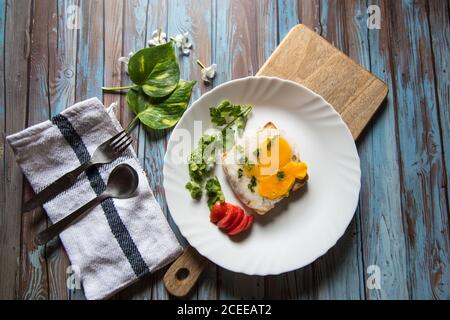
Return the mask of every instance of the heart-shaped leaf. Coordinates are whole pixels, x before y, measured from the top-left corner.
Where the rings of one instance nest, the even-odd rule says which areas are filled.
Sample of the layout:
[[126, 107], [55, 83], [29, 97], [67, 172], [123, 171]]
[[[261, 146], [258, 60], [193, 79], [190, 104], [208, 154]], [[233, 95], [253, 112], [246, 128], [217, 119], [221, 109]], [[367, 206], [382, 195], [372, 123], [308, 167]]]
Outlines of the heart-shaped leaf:
[[153, 47], [143, 49], [135, 53], [130, 59], [128, 65], [128, 72], [131, 80], [136, 84], [143, 87], [142, 88], [145, 94], [151, 97], [159, 98], [167, 96], [173, 92], [177, 86], [180, 77], [180, 73], [174, 49], [173, 43], [169, 41], [169, 43]]
[[176, 88], [168, 98], [159, 103], [155, 103], [155, 100], [146, 95], [143, 91], [137, 90], [130, 90], [127, 95], [127, 101], [128, 105], [133, 112], [137, 114], [137, 118], [146, 126], [153, 129], [164, 129], [172, 127], [177, 123], [187, 108], [192, 92], [193, 87], [197, 81], [192, 81], [180, 80]]

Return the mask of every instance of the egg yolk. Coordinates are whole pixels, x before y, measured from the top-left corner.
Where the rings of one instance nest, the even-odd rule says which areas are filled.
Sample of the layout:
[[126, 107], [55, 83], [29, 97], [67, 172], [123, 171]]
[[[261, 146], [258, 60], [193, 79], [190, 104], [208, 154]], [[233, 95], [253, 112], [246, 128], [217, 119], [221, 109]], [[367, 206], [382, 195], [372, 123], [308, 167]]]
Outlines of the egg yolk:
[[256, 151], [257, 159], [257, 163], [246, 170], [245, 172], [248, 177], [254, 176], [258, 183], [258, 193], [262, 196], [269, 199], [276, 199], [288, 195], [294, 184], [297, 179], [301, 180], [305, 178], [307, 174], [307, 166], [304, 162], [292, 161], [292, 151], [288, 142], [282, 137], [277, 136], [273, 138], [269, 138], [262, 142]]

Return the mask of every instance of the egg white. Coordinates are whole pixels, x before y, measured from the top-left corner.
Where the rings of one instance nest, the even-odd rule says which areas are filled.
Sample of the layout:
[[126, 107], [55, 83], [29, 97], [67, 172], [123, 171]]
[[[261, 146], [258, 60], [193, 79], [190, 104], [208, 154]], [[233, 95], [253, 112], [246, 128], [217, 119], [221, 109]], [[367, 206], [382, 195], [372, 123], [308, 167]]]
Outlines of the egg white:
[[248, 187], [251, 179], [244, 174], [240, 179], [237, 171], [243, 167], [239, 161], [243, 156], [248, 158], [251, 163], [257, 163], [257, 156], [254, 152], [262, 142], [269, 138], [271, 139], [278, 136], [286, 140], [291, 147], [293, 159], [300, 160], [296, 143], [283, 130], [276, 128], [262, 128], [255, 131], [250, 131], [245, 133], [228, 152], [224, 153], [222, 159], [222, 166], [228, 182], [236, 195], [245, 205], [254, 210], [258, 214], [263, 215], [273, 208], [280, 201], [285, 197], [281, 197], [276, 199], [268, 199], [261, 196], [258, 191], [256, 186], [253, 193]]

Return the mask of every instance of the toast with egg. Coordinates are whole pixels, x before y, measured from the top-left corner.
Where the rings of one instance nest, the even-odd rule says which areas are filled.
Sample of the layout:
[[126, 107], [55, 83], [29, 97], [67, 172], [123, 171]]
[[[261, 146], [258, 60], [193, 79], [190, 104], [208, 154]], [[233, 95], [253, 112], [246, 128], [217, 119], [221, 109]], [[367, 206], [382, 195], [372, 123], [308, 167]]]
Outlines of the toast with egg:
[[282, 130], [277, 128], [272, 122], [269, 122], [255, 132], [248, 132], [227, 152], [222, 155], [222, 165], [226, 178], [237, 197], [246, 205], [262, 216], [275, 207], [278, 202], [289, 196], [290, 192], [299, 190], [308, 182], [307, 164], [301, 161], [296, 145]]

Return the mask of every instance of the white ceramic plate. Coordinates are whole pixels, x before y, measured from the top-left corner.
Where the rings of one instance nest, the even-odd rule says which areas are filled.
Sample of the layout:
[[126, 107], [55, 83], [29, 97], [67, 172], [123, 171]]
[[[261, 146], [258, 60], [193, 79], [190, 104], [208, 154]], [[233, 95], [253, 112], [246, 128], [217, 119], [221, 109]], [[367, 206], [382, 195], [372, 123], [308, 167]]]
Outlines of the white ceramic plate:
[[[308, 89], [293, 82], [276, 78], [260, 77], [247, 77], [222, 84], [201, 97], [186, 112], [176, 127], [169, 142], [164, 164], [164, 187], [170, 212], [184, 237], [203, 255], [220, 266], [233, 271], [253, 275], [277, 274], [297, 269], [309, 264], [329, 250], [344, 233], [356, 210], [360, 188], [360, 167], [358, 153], [351, 133], [337, 112], [322, 98]], [[200, 202], [192, 200], [184, 186], [188, 180], [187, 158], [204, 130], [211, 128], [209, 109], [224, 99], [228, 99], [235, 104], [252, 104], [254, 108], [246, 129], [255, 129], [271, 121], [296, 141], [302, 160], [308, 164], [309, 181], [306, 191], [293, 193], [265, 216], [257, 216], [249, 235], [236, 239], [230, 238], [209, 221], [209, 212], [204, 195]], [[227, 183], [220, 165], [215, 168], [215, 174], [219, 177], [227, 202], [240, 203]], [[203, 128], [195, 128], [202, 122]]]

